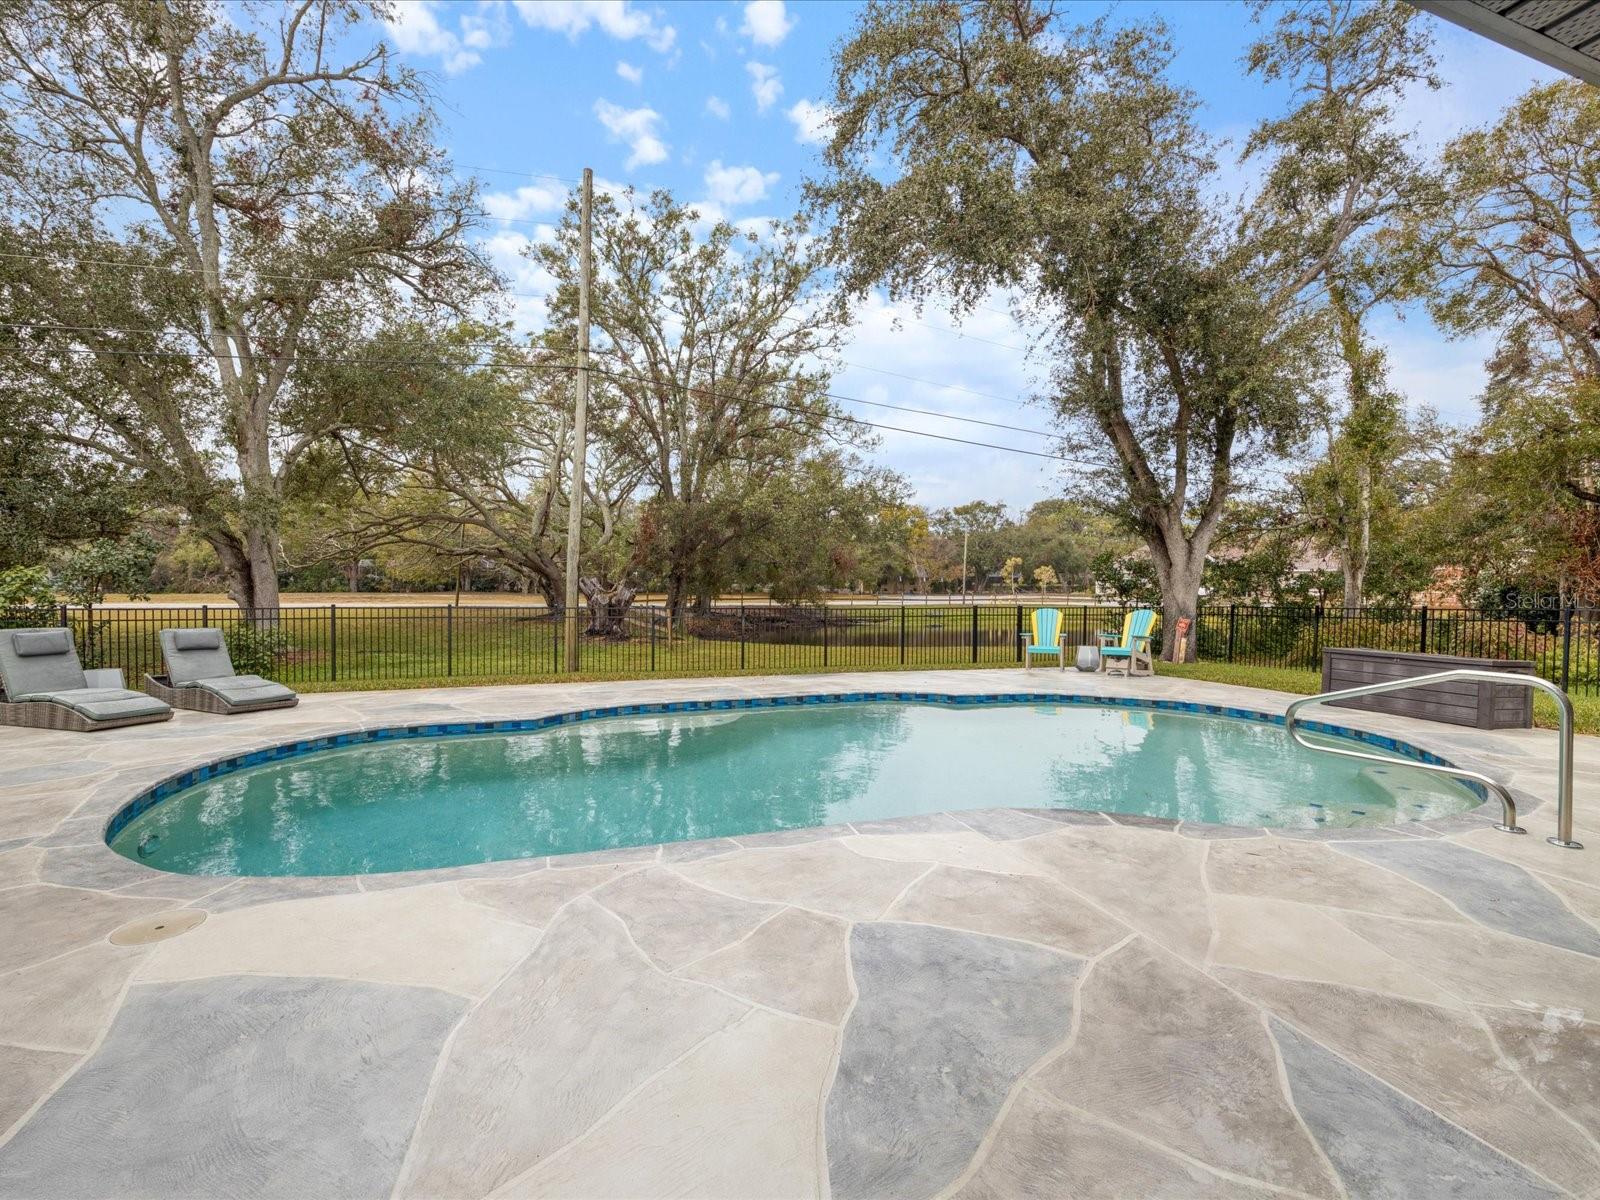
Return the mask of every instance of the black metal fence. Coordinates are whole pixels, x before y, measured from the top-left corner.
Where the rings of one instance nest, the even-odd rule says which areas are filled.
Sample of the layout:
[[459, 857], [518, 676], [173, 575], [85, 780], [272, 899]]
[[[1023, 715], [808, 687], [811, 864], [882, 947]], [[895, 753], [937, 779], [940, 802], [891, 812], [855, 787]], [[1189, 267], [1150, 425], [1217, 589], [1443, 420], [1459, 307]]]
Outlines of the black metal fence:
[[[392, 606], [360, 604], [249, 611], [219, 606], [23, 610], [0, 614], [0, 626], [62, 625], [72, 629], [85, 665], [121, 667], [131, 685], [162, 670], [157, 633], [165, 627], [222, 628], [239, 671], [269, 674], [290, 684], [475, 679], [545, 678], [563, 673], [563, 622], [543, 607], [483, 605]], [[1021, 639], [1036, 604], [876, 604], [869, 602], [825, 605], [719, 605], [672, 626], [660, 606], [634, 605], [618, 639], [582, 639], [579, 670], [590, 675], [643, 676], [658, 673], [786, 672], [1003, 665], [1021, 662]], [[1583, 609], [1508, 617], [1455, 608], [1344, 609], [1227, 605], [1201, 608], [1192, 635], [1202, 661], [1316, 670], [1323, 646], [1342, 646], [1534, 661], [1539, 674], [1577, 694], [1600, 694], [1600, 615]], [[1060, 606], [1067, 645], [1094, 645], [1101, 630], [1119, 630], [1126, 609], [1114, 606]]]

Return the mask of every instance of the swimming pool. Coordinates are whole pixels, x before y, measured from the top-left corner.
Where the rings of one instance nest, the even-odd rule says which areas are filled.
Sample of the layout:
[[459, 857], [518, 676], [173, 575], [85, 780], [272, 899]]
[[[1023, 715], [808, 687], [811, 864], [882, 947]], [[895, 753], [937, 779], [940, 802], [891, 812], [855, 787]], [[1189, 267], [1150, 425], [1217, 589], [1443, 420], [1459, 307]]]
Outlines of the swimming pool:
[[[247, 754], [170, 780], [126, 806], [111, 823], [107, 839], [115, 851], [156, 869], [207, 875], [331, 875], [421, 869], [987, 807], [1079, 808], [1213, 823], [1291, 827], [1352, 826], [1434, 818], [1475, 806], [1482, 799], [1463, 785], [1403, 766], [1377, 766], [1306, 751], [1260, 714], [1212, 715], [1173, 702], [1101, 703], [1083, 698], [889, 696], [703, 702], [578, 713], [525, 722], [369, 731]], [[1389, 751], [1421, 754], [1378, 738]]]

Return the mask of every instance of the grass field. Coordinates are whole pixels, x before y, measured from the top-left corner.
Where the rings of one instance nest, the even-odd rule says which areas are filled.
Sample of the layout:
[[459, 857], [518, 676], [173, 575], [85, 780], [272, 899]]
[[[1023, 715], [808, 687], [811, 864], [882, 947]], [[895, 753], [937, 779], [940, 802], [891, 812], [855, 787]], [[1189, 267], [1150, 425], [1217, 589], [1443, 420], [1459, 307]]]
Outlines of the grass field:
[[[343, 607], [435, 607], [453, 605], [483, 607], [544, 607], [542, 598], [536, 594], [511, 592], [444, 592], [285, 592], [280, 596], [282, 607], [325, 607], [331, 603]], [[902, 604], [959, 607], [970, 604], [1052, 604], [1064, 607], [1097, 603], [1093, 595], [1050, 595], [1042, 599], [1037, 593], [978, 593], [961, 602], [947, 596], [832, 593], [825, 598], [828, 604], [858, 606], [898, 606]], [[163, 593], [140, 599], [109, 593], [103, 606], [118, 609], [156, 609], [205, 605], [219, 610], [234, 609], [234, 602], [223, 593]], [[770, 606], [774, 603], [769, 595], [729, 593], [718, 598], [718, 605]], [[665, 596], [655, 593], [639, 593], [636, 603], [663, 605]]]
[[[660, 612], [637, 605], [624, 640], [583, 639], [580, 667], [585, 676], [700, 675], [1008, 664], [1018, 661], [1018, 608], [1014, 605], [917, 606], [829, 608], [826, 623], [819, 607], [800, 614], [767, 608], [725, 609], [703, 626], [704, 636], [670, 634]], [[542, 607], [471, 606], [453, 607], [346, 606], [281, 610], [274, 656], [260, 668], [296, 686], [369, 684], [379, 686], [445, 678], [533, 679], [559, 672], [563, 661], [561, 625]], [[120, 666], [132, 681], [160, 670], [159, 629], [207, 624], [224, 629], [237, 657], [250, 628], [233, 608], [168, 607], [97, 611], [92, 623], [74, 612], [79, 644], [89, 665]], [[1120, 619], [1116, 609], [1080, 617], [1085, 638]]]
[[[227, 632], [240, 670], [268, 674], [307, 691], [505, 682], [705, 676], [1014, 665], [1019, 662], [1018, 634], [1028, 617], [1027, 604], [834, 605], [804, 609], [728, 606], [696, 622], [694, 635], [669, 634], [659, 609], [637, 604], [625, 640], [582, 640], [578, 675], [563, 673], [562, 629], [543, 606], [476, 603], [453, 606], [368, 604], [283, 609], [270, 653], [249, 658], [250, 628], [232, 607], [180, 606], [96, 610], [92, 627], [79, 611], [71, 615], [86, 665], [121, 667], [131, 684], [161, 670], [157, 633], [163, 627], [209, 624]], [[1158, 667], [1163, 674], [1304, 694], [1319, 690], [1313, 653], [1293, 653], [1297, 666], [1218, 662], [1223, 639], [1208, 629], [1200, 644], [1206, 662]], [[1097, 631], [1120, 625], [1119, 609], [1068, 608], [1063, 615], [1068, 643], [1093, 643]], [[1600, 698], [1574, 687], [1573, 702], [1580, 731], [1600, 734]], [[1237, 647], [1243, 654], [1285, 653], [1284, 648], [1244, 636], [1258, 631], [1241, 623]], [[1554, 703], [1537, 695], [1536, 722], [1552, 728], [1557, 721]]]

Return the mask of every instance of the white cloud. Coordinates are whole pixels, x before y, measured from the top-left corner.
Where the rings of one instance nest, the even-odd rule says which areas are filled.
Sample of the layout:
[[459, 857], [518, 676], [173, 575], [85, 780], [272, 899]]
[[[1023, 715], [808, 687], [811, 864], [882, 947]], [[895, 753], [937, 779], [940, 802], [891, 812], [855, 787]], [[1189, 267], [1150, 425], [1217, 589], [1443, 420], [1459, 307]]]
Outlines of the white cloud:
[[483, 8], [478, 11], [462, 15], [459, 22], [462, 44], [472, 50], [479, 51], [507, 43], [510, 37], [510, 31], [503, 14], [498, 8]]
[[765, 111], [778, 101], [783, 91], [777, 67], [752, 61], [746, 63], [746, 69], [752, 78], [751, 89], [759, 111]]
[[744, 9], [744, 19], [739, 32], [759, 46], [776, 47], [782, 42], [795, 25], [795, 21], [787, 15], [784, 0], [749, 0]]
[[832, 137], [832, 122], [835, 114], [831, 105], [802, 98], [787, 110], [786, 114], [796, 128], [796, 141], [806, 144], [823, 144]]
[[575, 38], [596, 27], [609, 36], [622, 40], [640, 39], [653, 50], [664, 53], [672, 49], [676, 39], [674, 26], [660, 23], [656, 14], [639, 9], [626, 0], [515, 0], [515, 8], [523, 22], [531, 28], [551, 30]]
[[439, 12], [432, 0], [415, 0], [415, 2], [397, 6], [386, 19], [390, 35], [396, 47], [403, 53], [421, 56], [437, 56], [446, 74], [457, 74], [481, 63], [481, 51], [505, 40], [504, 26], [482, 13], [466, 14], [459, 22], [459, 32], [448, 29], [439, 21]]
[[705, 112], [723, 121], [729, 120], [731, 116], [731, 109], [727, 102], [715, 95], [707, 96], [704, 107]]
[[553, 184], [538, 184], [518, 187], [512, 192], [488, 192], [483, 195], [484, 209], [491, 217], [507, 219], [522, 220], [538, 215], [554, 213], [560, 210], [566, 198], [566, 191]]
[[658, 134], [663, 119], [659, 113], [648, 107], [626, 109], [602, 98], [595, 102], [594, 109], [596, 116], [614, 139], [627, 143], [631, 152], [625, 166], [630, 169], [663, 161], [668, 157], [668, 147]]
[[1390, 384], [1407, 399], [1411, 411], [1424, 407], [1432, 408], [1446, 423], [1460, 427], [1470, 425], [1482, 416], [1480, 398], [1488, 382], [1484, 364], [1495, 349], [1496, 337], [1491, 332], [1457, 340], [1447, 340], [1434, 328], [1420, 305], [1413, 305], [1406, 321], [1391, 313], [1381, 313], [1372, 321], [1371, 334], [1387, 351]]
[[694, 211], [696, 218], [694, 223], [696, 231], [703, 237], [718, 223], [727, 219], [727, 214], [720, 204], [708, 199], [701, 199], [689, 203], [685, 206]]
[[753, 166], [726, 166], [719, 160], [713, 160], [706, 169], [704, 179], [708, 195], [712, 201], [724, 206], [732, 206], [756, 202], [766, 197], [769, 188], [779, 180], [777, 172], [764, 172]]
[[[830, 389], [844, 395], [1048, 431], [1050, 417], [1038, 407], [1018, 405], [1034, 391], [1039, 369], [1025, 355], [992, 343], [1021, 346], [1037, 342], [1041, 332], [1016, 325], [1003, 311], [1004, 297], [996, 296], [961, 322], [962, 337], [950, 332], [955, 318], [937, 302], [921, 314], [873, 294], [857, 308], [848, 346]], [[871, 458], [907, 476], [918, 502], [938, 507], [984, 497], [1021, 510], [1041, 499], [1072, 492], [1059, 462], [937, 440], [908, 432], [881, 431], [882, 444]], [[908, 413], [844, 404], [850, 416], [903, 429], [1037, 450], [1054, 450], [1049, 439]]]
[[624, 60], [619, 60], [616, 65], [616, 74], [621, 78], [636, 85], [642, 83], [644, 74], [643, 69]]

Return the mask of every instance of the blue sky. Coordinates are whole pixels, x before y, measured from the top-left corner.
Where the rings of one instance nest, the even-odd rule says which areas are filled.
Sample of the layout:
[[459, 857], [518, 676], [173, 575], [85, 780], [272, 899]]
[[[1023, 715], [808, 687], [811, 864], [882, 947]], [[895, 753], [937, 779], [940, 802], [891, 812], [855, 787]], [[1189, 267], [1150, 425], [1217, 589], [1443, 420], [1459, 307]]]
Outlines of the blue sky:
[[[831, 49], [853, 24], [854, 3], [774, 0], [646, 4], [625, 0], [401, 1], [388, 34], [408, 61], [434, 75], [444, 127], [442, 136], [461, 172], [481, 179], [492, 219], [483, 233], [496, 262], [511, 277], [519, 323], [537, 326], [544, 283], [517, 252], [549, 227], [568, 185], [588, 165], [602, 182], [667, 187], [711, 213], [741, 220], [792, 214], [804, 176], [815, 168], [818, 117], [825, 116]], [[874, 301], [862, 313], [833, 388], [841, 394], [1045, 431], [1048, 414], [1025, 403], [1040, 375], [1040, 362], [1025, 354], [1033, 335], [1006, 316], [1002, 296], [955, 328], [948, 315], [935, 309], [917, 315]], [[1258, 31], [1244, 5], [1227, 0], [1063, 4], [1069, 19], [1164, 20], [1178, 48], [1173, 74], [1201, 97], [1205, 127], [1236, 142], [1283, 100], [1243, 73], [1239, 58]], [[1445, 90], [1409, 96], [1400, 117], [1428, 147], [1492, 119], [1514, 97], [1555, 74], [1539, 63], [1425, 15], [1435, 36]], [[874, 457], [908, 477], [920, 501], [937, 507], [983, 497], [1019, 508], [1074, 487], [1059, 463], [887, 432]], [[1414, 405], [1430, 405], [1451, 422], [1474, 419], [1486, 341], [1447, 342], [1420, 311], [1380, 316], [1375, 329], [1389, 348], [1392, 379]], [[1049, 448], [1042, 437], [845, 404], [851, 415], [916, 429], [1037, 449]]]

